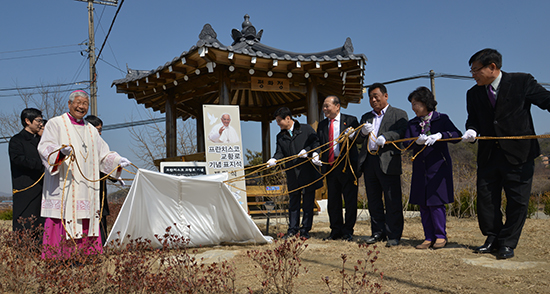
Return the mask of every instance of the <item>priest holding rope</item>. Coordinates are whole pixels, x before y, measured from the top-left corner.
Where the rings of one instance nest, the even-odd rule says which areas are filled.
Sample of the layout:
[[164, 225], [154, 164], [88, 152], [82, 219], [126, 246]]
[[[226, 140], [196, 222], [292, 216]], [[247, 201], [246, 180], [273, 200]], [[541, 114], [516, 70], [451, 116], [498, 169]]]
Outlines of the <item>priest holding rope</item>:
[[[46, 218], [43, 237], [44, 250], [41, 258], [56, 259], [68, 258], [75, 253], [75, 248], [85, 254], [102, 253], [102, 246], [99, 227], [101, 206], [99, 192], [100, 186], [98, 176], [100, 171], [118, 178], [123, 167], [130, 165], [129, 160], [110, 150], [106, 142], [102, 139], [94, 126], [85, 122], [84, 117], [88, 113], [89, 101], [89, 95], [81, 89], [71, 92], [68, 103], [69, 112], [51, 119], [46, 126], [38, 148], [42, 161], [46, 168], [42, 199], [41, 216]], [[72, 240], [75, 246], [66, 246], [62, 244], [68, 244], [66, 240]]]

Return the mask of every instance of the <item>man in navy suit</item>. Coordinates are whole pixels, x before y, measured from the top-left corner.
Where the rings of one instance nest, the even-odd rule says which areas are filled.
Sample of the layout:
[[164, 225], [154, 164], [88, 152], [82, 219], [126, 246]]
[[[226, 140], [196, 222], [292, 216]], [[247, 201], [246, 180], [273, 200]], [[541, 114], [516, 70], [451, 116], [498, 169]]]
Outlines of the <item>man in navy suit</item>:
[[401, 175], [402, 171], [401, 162], [401, 152], [391, 144], [385, 144], [386, 141], [393, 141], [403, 138], [408, 125], [408, 117], [405, 111], [391, 106], [388, 102], [387, 88], [382, 83], [374, 83], [368, 88], [369, 101], [373, 110], [364, 114], [361, 119], [362, 128], [357, 139], [358, 143], [363, 143], [359, 158], [359, 171], [364, 174], [369, 213], [371, 220], [371, 229], [372, 235], [364, 241], [371, 244], [387, 239], [386, 247], [397, 246], [401, 238], [404, 224], [402, 205]]
[[[478, 220], [481, 231], [487, 238], [484, 244], [473, 251], [479, 253], [489, 253], [498, 251], [497, 258], [504, 259], [513, 257], [527, 214], [534, 168], [534, 158], [540, 155], [540, 148], [537, 139], [498, 139], [496, 140], [480, 140], [478, 144], [477, 197]], [[529, 73], [508, 73], [501, 71], [502, 55], [495, 49], [483, 49], [472, 56], [469, 61], [470, 71], [477, 83], [467, 93], [467, 105], [468, 117], [466, 123], [467, 130], [463, 136], [463, 141], [474, 143], [476, 136], [492, 136], [496, 137], [534, 135], [535, 132], [530, 109], [533, 103], [542, 109], [550, 110], [550, 92], [543, 88]], [[506, 223], [502, 223], [501, 202], [502, 188], [506, 196]]]
[[[342, 134], [358, 127], [359, 125], [356, 117], [340, 113], [340, 101], [338, 97], [334, 96], [328, 96], [324, 101], [322, 109], [326, 118], [319, 123], [317, 132], [322, 150], [321, 160], [323, 163], [323, 173], [329, 172], [326, 177], [328, 192], [328, 199], [327, 208], [331, 231], [330, 235], [323, 240], [335, 240], [342, 239], [348, 241], [353, 241], [353, 234], [357, 216], [357, 194], [358, 190], [356, 178], [357, 171], [356, 166], [358, 154], [356, 146], [351, 139], [348, 144], [345, 140], [339, 143], [326, 144], [339, 137]], [[345, 220], [343, 219], [342, 204], [342, 195], [344, 201], [346, 210], [345, 215]], [[349, 161], [344, 157], [349, 151]]]

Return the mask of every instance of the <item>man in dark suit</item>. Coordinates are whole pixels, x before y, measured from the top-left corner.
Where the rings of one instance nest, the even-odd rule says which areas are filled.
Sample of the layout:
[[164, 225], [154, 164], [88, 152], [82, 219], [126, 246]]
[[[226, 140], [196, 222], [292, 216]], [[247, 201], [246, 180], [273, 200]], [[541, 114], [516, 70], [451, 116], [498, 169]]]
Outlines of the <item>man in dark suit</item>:
[[[347, 132], [358, 127], [359, 125], [356, 117], [340, 113], [340, 101], [338, 97], [334, 96], [328, 96], [324, 101], [322, 109], [326, 118], [319, 123], [317, 131], [321, 146], [325, 145], [322, 154], [322, 163], [328, 163], [323, 165], [323, 174], [332, 170], [326, 177], [328, 192], [328, 198], [327, 209], [329, 216], [331, 234], [324, 240], [334, 240], [341, 239], [349, 241], [353, 241], [353, 234], [357, 216], [357, 193], [358, 189], [356, 181], [356, 166], [358, 154], [357, 149], [355, 144], [349, 146], [345, 140], [339, 143], [324, 145], [339, 137], [341, 133]], [[342, 194], [346, 209], [345, 220], [343, 220], [342, 203]], [[349, 161], [344, 157], [349, 150]], [[332, 165], [337, 163], [337, 167]]]
[[[473, 251], [479, 253], [489, 253], [498, 251], [497, 258], [504, 259], [513, 257], [527, 214], [534, 168], [534, 158], [541, 154], [537, 139], [500, 139], [498, 140], [480, 140], [478, 144], [477, 196], [478, 220], [481, 231], [487, 238], [484, 244]], [[469, 61], [472, 75], [478, 84], [467, 91], [467, 105], [468, 117], [466, 123], [467, 130], [462, 138], [467, 142], [474, 142], [477, 135], [502, 137], [509, 136], [535, 135], [530, 108], [533, 103], [542, 109], [550, 110], [550, 92], [543, 88], [529, 73], [508, 73], [501, 71], [502, 55], [494, 49], [483, 49], [472, 56]], [[504, 189], [507, 201], [506, 210], [506, 222], [502, 224], [501, 201], [501, 191]]]
[[[42, 114], [40, 110], [33, 108], [26, 108], [21, 113], [21, 122], [24, 128], [22, 131], [12, 137], [9, 142], [9, 152], [12, 180], [12, 186], [14, 190], [29, 189], [18, 192], [13, 195], [13, 230], [36, 230], [40, 225], [44, 226], [44, 220], [41, 216], [41, 205], [43, 180], [38, 181], [41, 177], [44, 171], [44, 167], [38, 153], [37, 146], [40, 140], [39, 132], [43, 125]], [[34, 231], [32, 233], [36, 234], [36, 240], [40, 239], [38, 232]], [[33, 221], [31, 217], [35, 218]]]
[[[281, 107], [275, 112], [274, 117], [281, 130], [277, 136], [276, 152], [273, 157], [267, 162], [268, 166], [272, 166], [276, 164], [277, 160], [292, 156], [299, 155], [298, 157], [285, 163], [287, 181], [287, 185], [289, 193], [289, 226], [286, 237], [290, 237], [299, 233], [301, 237], [309, 239], [310, 237], [309, 232], [312, 227], [315, 196], [315, 190], [323, 186], [321, 181], [314, 182], [320, 178], [320, 174], [312, 163], [308, 162], [308, 154], [312, 157], [318, 159], [318, 152], [314, 151], [310, 152], [319, 146], [319, 141], [316, 133], [310, 125], [302, 124], [292, 118], [291, 111], [286, 107]], [[299, 226], [300, 218], [300, 206], [302, 206], [303, 214], [301, 227]]]
[[400, 176], [402, 172], [401, 161], [401, 152], [391, 144], [385, 144], [386, 141], [393, 141], [403, 138], [408, 122], [408, 117], [405, 111], [388, 105], [388, 96], [386, 87], [380, 83], [375, 83], [369, 87], [368, 91], [370, 104], [373, 110], [364, 114], [360, 122], [363, 126], [357, 139], [358, 143], [363, 143], [359, 159], [359, 169], [364, 175], [369, 212], [371, 220], [371, 236], [364, 241], [370, 244], [387, 239], [386, 247], [397, 246], [401, 238], [404, 225], [402, 206], [402, 193]]

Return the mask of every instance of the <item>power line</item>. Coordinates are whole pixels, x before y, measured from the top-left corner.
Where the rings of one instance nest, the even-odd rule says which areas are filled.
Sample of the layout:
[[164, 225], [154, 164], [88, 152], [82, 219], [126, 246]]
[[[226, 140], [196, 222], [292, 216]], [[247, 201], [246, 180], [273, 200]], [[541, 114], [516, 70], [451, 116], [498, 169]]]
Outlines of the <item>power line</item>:
[[95, 67], [95, 65], [100, 56], [105, 45], [109, 36], [115, 21], [124, 1], [125, 0], [121, 0], [120, 4], [119, 4], [116, 12], [114, 16], [109, 29], [106, 36], [104, 41], [101, 47], [93, 66]]
[[72, 44], [68, 45], [63, 45], [47, 47], [38, 48], [26, 49], [16, 50], [0, 52], [0, 54], [14, 53], [19, 52], [32, 51], [49, 49], [67, 47], [83, 45], [81, 44]]
[[58, 55], [72, 53], [81, 52], [81, 50], [77, 50], [73, 51], [68, 51], [62, 52], [50, 53], [34, 55], [24, 56], [16, 57], [0, 58], [0, 62], [2, 60], [10, 60], [28, 58], [41, 57], [45, 56]]
[[[158, 118], [143, 120], [131, 122], [114, 124], [108, 125], [103, 126], [102, 130], [105, 131], [118, 129], [130, 127], [143, 125], [155, 123], [163, 122], [167, 119], [164, 117], [160, 117], [162, 118]], [[8, 143], [12, 136], [3, 136], [5, 137], [0, 137], [0, 140], [4, 140], [0, 142], [0, 144]]]
[[107, 64], [123, 73], [127, 73], [125, 71], [110, 63], [106, 61], [102, 58], [97, 58], [99, 59]]
[[[22, 97], [18, 94], [8, 94], [4, 95], [0, 95], [0, 98], [13, 97]], [[53, 92], [57, 93], [61, 93], [70, 92], [74, 90], [75, 89], [69, 88], [71, 89], [61, 90], [56, 90]], [[34, 94], [41, 94], [39, 93], [31, 93]], [[87, 89], [87, 87], [86, 87], [82, 89]]]
[[51, 85], [31, 86], [25, 87], [5, 88], [0, 88], [0, 91], [6, 91], [25, 90], [41, 88], [58, 87], [70, 86], [74, 85], [79, 84], [89, 83], [89, 81], [78, 81], [80, 82], [61, 84]]

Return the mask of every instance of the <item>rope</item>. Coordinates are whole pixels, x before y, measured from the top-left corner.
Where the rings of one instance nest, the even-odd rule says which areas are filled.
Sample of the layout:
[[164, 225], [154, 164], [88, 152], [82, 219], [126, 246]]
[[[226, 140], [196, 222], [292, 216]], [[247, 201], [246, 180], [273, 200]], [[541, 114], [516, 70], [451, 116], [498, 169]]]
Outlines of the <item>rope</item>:
[[[343, 132], [339, 137], [307, 152], [308, 154], [320, 149], [331, 143], [341, 143], [345, 151], [342, 157], [342, 149], [337, 161], [333, 162], [330, 170], [325, 173], [321, 173], [321, 177], [305, 185], [287, 192], [288, 194], [308, 187], [325, 178], [330, 173], [340, 164], [342, 160], [347, 161], [342, 171], [345, 172], [347, 167], [351, 167], [349, 152], [357, 139], [357, 136], [354, 136], [353, 141], [350, 142], [349, 134], [356, 133], [362, 128], [363, 124], [352, 130], [347, 133]], [[237, 171], [255, 169], [253, 174], [262, 172], [271, 168], [279, 168], [275, 173], [281, 173], [301, 165], [307, 162], [311, 162], [311, 158], [302, 162], [287, 168], [282, 168], [281, 165], [298, 157], [298, 155], [293, 155], [276, 161], [276, 165], [269, 167], [264, 163], [238, 170]], [[478, 140], [508, 140], [529, 139], [550, 138], [550, 134], [544, 135], [505, 136], [502, 137], [486, 136], [479, 136], [474, 139]], [[403, 152], [411, 148], [419, 137], [411, 137], [390, 141], [386, 141], [384, 145], [391, 144], [400, 151]], [[261, 178], [273, 175], [273, 173], [269, 175], [260, 175], [252, 177], [249, 175], [240, 176], [224, 181], [227, 184], [239, 190], [246, 191], [230, 184], [244, 179], [254, 179]], [[462, 138], [448, 138], [436, 140], [442, 142], [462, 140]], [[410, 160], [414, 161], [419, 154], [424, 151], [427, 145], [424, 145]], [[367, 145], [367, 151], [372, 155], [378, 155], [381, 145], [374, 151], [369, 149]], [[404, 142], [410, 142], [406, 147], [401, 148], [397, 145]], [[355, 179], [354, 184], [357, 185], [357, 177], [352, 167], [351, 170]], [[328, 150], [328, 148], [319, 152], [319, 157]], [[371, 133], [364, 144], [367, 144], [373, 133]], [[327, 162], [321, 162], [324, 164], [330, 164]], [[320, 170], [315, 166], [318, 171]], [[284, 194], [283, 192], [278, 194]]]

